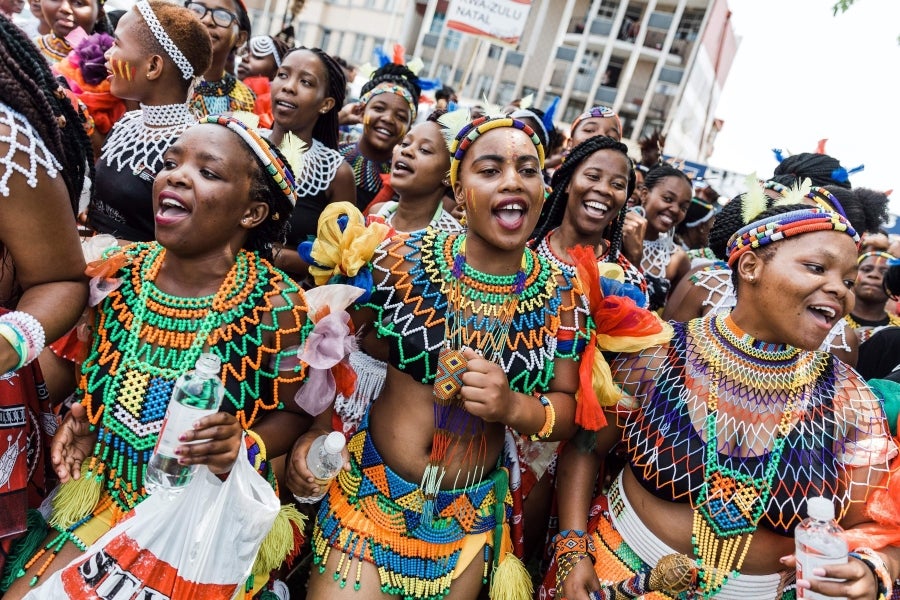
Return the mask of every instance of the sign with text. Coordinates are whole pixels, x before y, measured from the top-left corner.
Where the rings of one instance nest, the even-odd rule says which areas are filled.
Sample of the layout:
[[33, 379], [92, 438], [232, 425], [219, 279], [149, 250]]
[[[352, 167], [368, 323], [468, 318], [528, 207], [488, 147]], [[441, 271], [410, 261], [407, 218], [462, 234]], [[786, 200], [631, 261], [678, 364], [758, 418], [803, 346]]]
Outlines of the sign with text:
[[487, 38], [490, 42], [514, 46], [518, 44], [526, 23], [532, 0], [452, 0], [446, 15], [446, 26], [450, 29]]

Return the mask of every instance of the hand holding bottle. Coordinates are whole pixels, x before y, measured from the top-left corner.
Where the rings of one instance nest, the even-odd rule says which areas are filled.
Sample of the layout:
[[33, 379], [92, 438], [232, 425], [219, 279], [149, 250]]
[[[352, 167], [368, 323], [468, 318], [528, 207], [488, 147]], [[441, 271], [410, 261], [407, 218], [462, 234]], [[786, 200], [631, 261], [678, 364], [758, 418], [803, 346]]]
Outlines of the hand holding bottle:
[[[289, 455], [286, 472], [286, 484], [291, 493], [298, 497], [313, 497], [321, 495], [326, 491], [319, 485], [315, 476], [310, 469], [308, 463], [308, 455], [314, 441], [323, 435], [330, 432], [317, 429], [312, 429], [298, 439]], [[342, 451], [343, 469], [350, 471], [349, 454], [345, 446]]]
[[199, 419], [192, 429], [185, 432], [178, 438], [181, 443], [175, 451], [181, 465], [196, 465], [205, 464], [212, 472], [217, 474], [229, 472], [241, 449], [242, 429], [236, 418], [231, 414], [220, 412], [215, 414]]

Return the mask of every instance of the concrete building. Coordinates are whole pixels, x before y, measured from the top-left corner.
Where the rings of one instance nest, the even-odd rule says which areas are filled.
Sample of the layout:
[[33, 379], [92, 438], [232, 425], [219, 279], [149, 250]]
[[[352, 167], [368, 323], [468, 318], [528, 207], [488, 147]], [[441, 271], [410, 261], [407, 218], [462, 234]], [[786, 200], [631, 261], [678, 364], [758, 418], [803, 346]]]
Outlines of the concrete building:
[[[556, 120], [565, 126], [584, 110], [598, 104], [610, 106], [621, 116], [625, 141], [635, 149], [637, 141], [658, 129], [667, 135], [665, 153], [703, 164], [711, 153], [721, 122], [715, 118], [715, 108], [739, 43], [732, 30], [727, 0], [532, 0], [526, 25], [517, 48], [496, 44], [446, 28], [444, 22], [449, 0], [307, 0], [295, 24], [297, 44], [318, 46], [355, 64], [369, 62], [374, 47], [402, 43], [410, 54], [424, 59], [423, 77], [437, 78], [457, 90], [460, 96], [501, 104], [534, 93], [536, 107], [546, 107], [554, 96], [561, 98]], [[256, 0], [254, 23], [265, 22], [266, 14], [284, 15], [291, 0]], [[280, 17], [270, 20], [272, 32], [281, 28]]]

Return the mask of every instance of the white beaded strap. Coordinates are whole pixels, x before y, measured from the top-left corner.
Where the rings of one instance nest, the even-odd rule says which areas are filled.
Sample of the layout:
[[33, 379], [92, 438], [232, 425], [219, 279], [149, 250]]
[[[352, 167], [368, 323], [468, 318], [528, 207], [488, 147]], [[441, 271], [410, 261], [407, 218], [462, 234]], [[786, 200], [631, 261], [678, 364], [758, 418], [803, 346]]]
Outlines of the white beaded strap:
[[180, 70], [184, 79], [189, 80], [194, 77], [194, 69], [190, 62], [179, 49], [167, 33], [161, 24], [147, 1], [148, 0], [141, 0], [135, 5], [145, 20], [155, 38]]

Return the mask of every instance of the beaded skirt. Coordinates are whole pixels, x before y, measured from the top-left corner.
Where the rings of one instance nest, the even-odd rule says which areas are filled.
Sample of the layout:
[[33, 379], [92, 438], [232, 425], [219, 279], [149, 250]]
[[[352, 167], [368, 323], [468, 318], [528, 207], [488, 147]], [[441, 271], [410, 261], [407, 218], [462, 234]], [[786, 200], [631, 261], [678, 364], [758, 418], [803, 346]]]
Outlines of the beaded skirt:
[[[348, 445], [352, 470], [341, 472], [331, 486], [320, 508], [313, 536], [314, 562], [323, 574], [331, 548], [344, 554], [335, 573], [342, 586], [346, 584], [353, 560], [369, 562], [377, 566], [383, 592], [398, 595], [405, 599], [437, 600], [446, 596], [457, 568], [462, 551], [470, 536], [484, 536], [485, 574], [486, 580], [491, 545], [495, 528], [506, 527], [512, 513], [512, 499], [508, 485], [497, 486], [498, 481], [508, 477], [506, 467], [500, 467], [489, 477], [472, 487], [438, 492], [431, 515], [425, 512], [425, 496], [419, 484], [406, 481], [385, 465], [368, 433], [368, 420], [366, 417]], [[357, 563], [355, 588], [359, 590], [359, 574], [361, 565]], [[499, 501], [494, 486], [507, 490]]]

